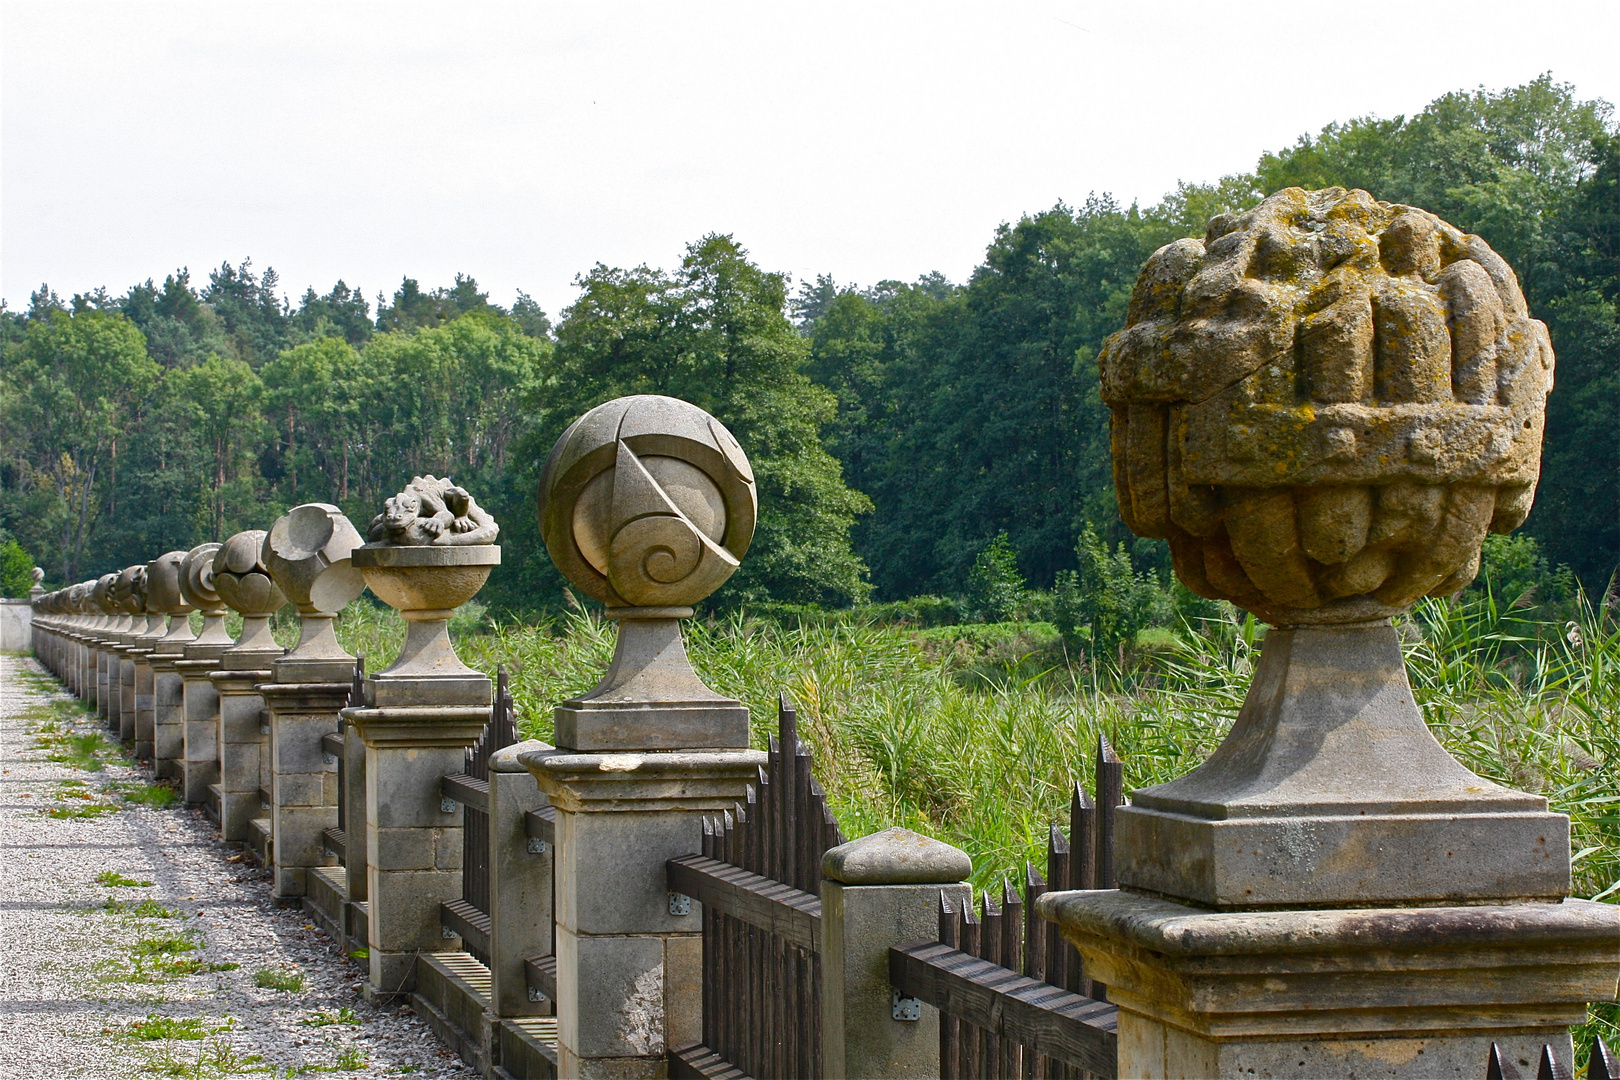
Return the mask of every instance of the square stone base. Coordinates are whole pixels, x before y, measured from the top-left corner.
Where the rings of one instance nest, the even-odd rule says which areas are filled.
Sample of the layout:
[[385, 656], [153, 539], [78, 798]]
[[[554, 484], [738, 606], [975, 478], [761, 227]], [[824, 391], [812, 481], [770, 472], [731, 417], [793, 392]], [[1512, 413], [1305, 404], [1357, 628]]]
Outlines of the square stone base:
[[1543, 1042], [1568, 1055], [1570, 1026], [1583, 1021], [1588, 1001], [1613, 1000], [1620, 982], [1620, 907], [1583, 901], [1460, 907], [1214, 912], [1118, 890], [1048, 893], [1037, 902], [1037, 911], [1082, 952], [1088, 976], [1107, 984], [1109, 1000], [1119, 1006], [1120, 1076], [1153, 1078], [1386, 1077], [1408, 1080], [1482, 1076], [1491, 1042], [1533, 1065]]

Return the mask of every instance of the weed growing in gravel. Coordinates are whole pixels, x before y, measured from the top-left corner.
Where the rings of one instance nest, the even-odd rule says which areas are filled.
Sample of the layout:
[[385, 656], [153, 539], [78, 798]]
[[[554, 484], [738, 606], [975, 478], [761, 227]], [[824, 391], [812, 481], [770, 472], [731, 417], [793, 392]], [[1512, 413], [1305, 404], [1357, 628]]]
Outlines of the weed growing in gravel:
[[94, 819], [117, 811], [117, 807], [109, 804], [101, 803], [85, 803], [76, 805], [70, 804], [61, 804], [42, 811], [47, 816], [54, 819]]
[[184, 1078], [188, 1080], [219, 1080], [234, 1073], [267, 1071], [262, 1064], [262, 1055], [241, 1055], [225, 1040], [217, 1039], [199, 1048], [195, 1062], [175, 1057], [172, 1046], [165, 1045], [161, 1053], [144, 1064], [145, 1070], [166, 1077]]
[[138, 939], [131, 947], [132, 956], [143, 957], [176, 955], [198, 949], [201, 944], [193, 935], [182, 933], [178, 933]]
[[154, 882], [126, 877], [114, 871], [108, 870], [102, 872], [94, 879], [97, 884], [107, 887], [150, 887]]
[[337, 1025], [357, 1025], [361, 1023], [357, 1015], [351, 1007], [343, 1006], [335, 1014], [324, 1011], [317, 1011], [298, 1023], [319, 1027]]
[[231, 1030], [234, 1025], [229, 1019], [224, 1025], [211, 1025], [202, 1017], [175, 1018], [149, 1013], [144, 1019], [135, 1021], [119, 1034], [123, 1037], [144, 1041], [173, 1040], [199, 1040]]
[[254, 975], [255, 987], [286, 992], [296, 992], [304, 989], [304, 978], [300, 972], [280, 970], [269, 968], [260, 968]]
[[353, 960], [361, 962], [365, 962], [369, 960], [369, 949], [366, 947], [360, 947], [349, 953], [348, 957]]
[[169, 909], [149, 897], [131, 909], [131, 914], [138, 917], [166, 919], [173, 918], [185, 918], [184, 912], [178, 909]]
[[147, 806], [154, 809], [165, 810], [174, 806], [180, 799], [179, 792], [173, 787], [166, 784], [157, 783], [151, 784], [137, 783], [118, 786], [118, 791], [127, 803]]

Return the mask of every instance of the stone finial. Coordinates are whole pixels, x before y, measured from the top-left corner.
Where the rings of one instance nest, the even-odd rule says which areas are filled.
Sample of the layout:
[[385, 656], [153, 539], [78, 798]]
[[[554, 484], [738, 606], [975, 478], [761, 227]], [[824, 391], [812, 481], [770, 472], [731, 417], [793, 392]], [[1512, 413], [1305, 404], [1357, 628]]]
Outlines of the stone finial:
[[351, 561], [352, 552], [363, 543], [358, 531], [336, 505], [311, 503], [298, 506], [276, 520], [267, 534], [261, 552], [262, 561], [279, 588], [298, 609], [300, 617], [300, 640], [291, 653], [276, 662], [277, 681], [315, 682], [336, 681], [352, 676], [353, 658], [338, 644], [332, 625], [337, 614], [365, 590], [365, 582]]
[[490, 694], [488, 677], [465, 666], [455, 652], [448, 633], [448, 621], [455, 609], [471, 600], [501, 561], [501, 549], [491, 542], [499, 532], [498, 525], [464, 489], [430, 475], [416, 477], [401, 493], [387, 500], [384, 512], [374, 518], [368, 531], [372, 541], [352, 551], [352, 562], [376, 596], [400, 611], [407, 624], [407, 637], [396, 663], [366, 681], [367, 702], [373, 706], [487, 704]]
[[151, 604], [162, 613], [177, 616], [189, 615], [195, 606], [184, 595], [181, 583], [181, 567], [188, 553], [183, 551], [171, 551], [148, 563], [148, 593]]
[[265, 618], [277, 612], [287, 599], [270, 575], [261, 558], [267, 532], [263, 530], [247, 530], [234, 535], [220, 545], [212, 560], [211, 585], [226, 605], [247, 617]]
[[586, 413], [565, 432], [550, 453], [541, 482], [540, 528], [551, 557], [563, 574], [586, 594], [612, 607], [687, 607], [707, 597], [733, 574], [751, 541], [758, 509], [753, 472], [739, 444], [720, 422], [696, 406], [670, 397], [639, 395], [612, 400]]
[[971, 860], [967, 854], [948, 844], [901, 827], [892, 827], [829, 849], [823, 856], [822, 872], [825, 877], [847, 885], [950, 884], [965, 880], [972, 872]]
[[214, 560], [222, 545], [218, 542], [209, 542], [197, 546], [187, 553], [181, 565], [180, 582], [181, 592], [192, 606], [202, 611], [204, 618], [204, 628], [197, 640], [198, 645], [227, 645], [234, 644], [224, 627], [225, 604], [214, 586]]
[[114, 573], [108, 573], [98, 578], [92, 590], [92, 601], [98, 611], [105, 615], [113, 615], [118, 613], [118, 609], [112, 595], [112, 590], [118, 579], [118, 575]]
[[365, 590], [364, 580], [350, 562], [351, 552], [363, 542], [358, 532], [337, 506], [319, 503], [302, 504], [276, 520], [266, 536], [261, 555], [264, 565], [287, 598], [298, 608], [300, 614], [333, 616]]
[[118, 574], [113, 585], [109, 587], [109, 596], [119, 611], [128, 616], [135, 616], [143, 613], [145, 609], [145, 585], [146, 565], [138, 564], [126, 568]]
[[1212, 218], [1204, 239], [1182, 239], [1156, 251], [1136, 281], [1126, 327], [1108, 340], [1099, 358], [1103, 398], [1111, 408], [1115, 480], [1122, 517], [1134, 533], [1168, 540], [1178, 576], [1194, 593], [1227, 599], [1276, 624], [1342, 623], [1392, 615], [1424, 595], [1450, 595], [1474, 579], [1486, 531], [1508, 532], [1524, 521], [1533, 499], [1554, 360], [1545, 325], [1531, 318], [1512, 269], [1482, 241], [1415, 207], [1379, 202], [1362, 190], [1288, 188], [1246, 213]]
[[399, 546], [471, 546], [492, 544], [500, 530], [493, 517], [477, 505], [471, 495], [448, 478], [436, 478], [430, 474], [416, 477], [401, 492], [386, 500], [385, 509], [371, 521], [366, 538], [372, 543]]

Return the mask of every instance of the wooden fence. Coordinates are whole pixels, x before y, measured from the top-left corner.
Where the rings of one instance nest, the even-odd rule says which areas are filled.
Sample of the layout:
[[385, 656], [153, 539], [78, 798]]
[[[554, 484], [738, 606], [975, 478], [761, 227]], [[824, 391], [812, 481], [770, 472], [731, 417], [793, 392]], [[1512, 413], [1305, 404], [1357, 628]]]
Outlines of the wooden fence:
[[1098, 740], [1094, 800], [1077, 781], [1072, 792], [1067, 837], [1056, 824], [1049, 829], [1046, 877], [1026, 864], [1022, 897], [1007, 880], [984, 893], [977, 914], [970, 903], [958, 911], [942, 894], [938, 941], [897, 947], [890, 951], [890, 980], [901, 994], [935, 1005], [941, 1012], [941, 1074], [944, 1080], [1113, 1077], [1117, 1074], [1117, 1009], [1106, 1002], [1106, 987], [1086, 977], [1080, 954], [1035, 913], [1035, 899], [1048, 890], [1115, 888], [1113, 853], [1115, 808], [1123, 802], [1123, 764], [1104, 738]]
[[440, 791], [446, 810], [459, 803], [463, 813], [462, 897], [440, 904], [440, 920], [446, 937], [460, 936], [464, 950], [486, 967], [490, 966], [491, 919], [490, 914], [490, 838], [489, 760], [496, 751], [517, 742], [513, 702], [509, 690], [509, 677], [503, 666], [499, 668], [490, 721], [477, 742], [466, 751], [463, 773], [445, 775]]

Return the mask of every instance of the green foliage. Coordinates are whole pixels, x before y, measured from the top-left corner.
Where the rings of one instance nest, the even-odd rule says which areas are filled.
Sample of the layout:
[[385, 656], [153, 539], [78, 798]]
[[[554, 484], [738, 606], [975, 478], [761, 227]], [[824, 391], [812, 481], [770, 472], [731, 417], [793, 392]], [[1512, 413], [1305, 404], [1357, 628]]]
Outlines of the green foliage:
[[1089, 522], [1083, 527], [1076, 548], [1078, 570], [1058, 572], [1054, 593], [1054, 620], [1068, 643], [1078, 645], [1083, 639], [1104, 655], [1126, 643], [1135, 643], [1139, 632], [1150, 625], [1166, 625], [1174, 616], [1174, 607], [1155, 574], [1137, 571], [1123, 542], [1112, 553]]
[[967, 576], [966, 607], [971, 617], [981, 622], [1002, 622], [1014, 619], [1025, 603], [1027, 591], [1023, 577], [1018, 570], [1016, 553], [1009, 544], [1007, 534], [1003, 532], [994, 537], [977, 556]]
[[33, 585], [32, 572], [35, 565], [33, 558], [14, 540], [6, 539], [0, 546], [0, 595], [9, 598], [20, 598], [27, 597]]
[[96, 883], [108, 887], [150, 887], [153, 882], [126, 877], [114, 871], [107, 870], [101, 872], [95, 879]]
[[304, 979], [301, 972], [270, 968], [259, 968], [254, 975], [254, 986], [263, 989], [269, 989], [281, 992], [297, 992], [304, 989]]

